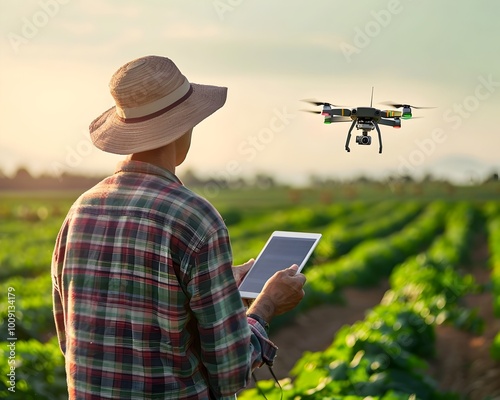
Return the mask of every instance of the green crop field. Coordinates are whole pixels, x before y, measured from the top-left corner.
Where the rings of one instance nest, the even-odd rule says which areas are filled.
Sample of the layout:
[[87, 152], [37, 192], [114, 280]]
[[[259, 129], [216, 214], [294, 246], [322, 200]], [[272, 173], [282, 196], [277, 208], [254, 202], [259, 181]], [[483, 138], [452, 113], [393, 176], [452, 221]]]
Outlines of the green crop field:
[[[431, 379], [427, 366], [436, 354], [436, 329], [444, 325], [480, 336], [489, 323], [500, 316], [500, 183], [479, 187], [456, 188], [449, 185], [428, 186], [415, 184], [398, 187], [390, 191], [375, 185], [358, 184], [327, 188], [306, 189], [274, 188], [266, 190], [221, 190], [208, 196], [220, 211], [230, 230], [235, 266], [256, 256], [273, 230], [314, 231], [324, 233], [321, 242], [304, 271], [307, 278], [305, 299], [294, 311], [273, 320], [273, 329], [288, 330], [294, 318], [320, 305], [339, 303], [344, 288], [377, 286], [384, 279], [389, 287], [381, 302], [356, 323], [344, 326], [331, 340], [331, 345], [318, 352], [305, 352], [285, 379], [280, 380], [281, 390], [272, 380], [262, 380], [258, 386], [268, 399], [360, 399], [458, 399], [462, 395], [444, 391]], [[18, 399], [67, 399], [63, 357], [57, 343], [52, 315], [50, 263], [55, 238], [68, 209], [78, 194], [72, 193], [0, 193], [0, 333], [2, 360], [0, 364], [0, 398]], [[468, 267], [474, 245], [479, 239], [485, 243], [489, 251], [487, 267], [490, 278], [486, 284], [478, 284]], [[462, 302], [465, 297], [476, 293], [490, 293], [492, 300], [492, 316], [486, 321]], [[490, 345], [487, 357], [500, 362], [500, 335]], [[260, 398], [256, 387], [239, 393], [241, 399]]]

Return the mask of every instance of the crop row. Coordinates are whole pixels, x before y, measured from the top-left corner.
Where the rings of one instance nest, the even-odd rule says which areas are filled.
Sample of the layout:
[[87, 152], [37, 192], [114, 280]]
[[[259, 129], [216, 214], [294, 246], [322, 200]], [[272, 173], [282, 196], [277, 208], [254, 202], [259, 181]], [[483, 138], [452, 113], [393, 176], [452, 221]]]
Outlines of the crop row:
[[295, 208], [290, 210], [269, 212], [258, 217], [246, 219], [237, 224], [229, 226], [232, 247], [235, 264], [239, 264], [257, 256], [271, 233], [276, 230], [311, 231], [313, 230], [322, 231], [322, 227], [329, 224], [333, 221], [345, 221], [354, 216], [358, 219], [361, 214], [362, 216], [365, 205], [361, 203], [355, 203], [351, 204], [337, 204], [313, 208]]
[[388, 208], [375, 209], [378, 213], [371, 210], [367, 210], [367, 215], [363, 215], [364, 222], [355, 226], [348, 226], [344, 223], [337, 223], [335, 222], [328, 226], [322, 231], [323, 235], [322, 239], [315, 253], [317, 255], [316, 259], [325, 260], [333, 259], [345, 254], [349, 251], [356, 245], [364, 241], [379, 237], [385, 236], [402, 228], [412, 220], [423, 208], [423, 204], [414, 202], [400, 203], [398, 207], [394, 207], [392, 202], [381, 203], [390, 207]]
[[415, 217], [423, 209], [423, 204], [411, 202], [399, 203], [398, 208], [393, 201], [387, 201], [374, 205], [367, 203], [356, 203], [349, 205], [336, 205], [313, 209], [296, 208], [291, 210], [271, 212], [266, 214], [255, 220], [250, 219], [229, 227], [236, 265], [251, 258], [255, 258], [262, 248], [270, 233], [274, 230], [320, 231], [323, 236], [308, 265], [326, 262], [343, 254], [362, 241], [368, 239], [389, 234], [401, 228]]
[[324, 225], [329, 223], [333, 220], [343, 217], [343, 215], [349, 215], [355, 211], [361, 210], [363, 206], [361, 202], [351, 204], [336, 204], [312, 208], [297, 207], [286, 210], [278, 210], [271, 212], [267, 212], [259, 216], [244, 219], [237, 224], [229, 225], [229, 229], [232, 240], [238, 241], [258, 236], [264, 236], [268, 235], [275, 230], [301, 230]]
[[[457, 399], [453, 394], [440, 393], [431, 379], [425, 375], [426, 360], [435, 354], [435, 325], [447, 322], [474, 330], [480, 330], [482, 324], [473, 313], [460, 307], [460, 299], [466, 294], [477, 290], [472, 276], [460, 276], [454, 269], [467, 252], [469, 237], [474, 218], [474, 210], [469, 205], [458, 205], [447, 215], [445, 232], [435, 240], [427, 252], [414, 256], [396, 267], [390, 277], [391, 288], [386, 294], [380, 305], [374, 308], [363, 321], [341, 328], [332, 345], [323, 352], [305, 353], [292, 370], [293, 381], [289, 378], [282, 380], [282, 394], [272, 381], [259, 382], [259, 387], [269, 400], [278, 398], [282, 395], [284, 399], [335, 399], [348, 398], [353, 400], [366, 398], [390, 400], [414, 398], [423, 399]], [[252, 399], [258, 397], [258, 389], [250, 389], [239, 395], [239, 399]]]
[[394, 267], [413, 254], [417, 253], [430, 242], [442, 229], [447, 209], [445, 203], [435, 202], [427, 206], [421, 214], [402, 229], [386, 237], [377, 238], [360, 243], [347, 254], [334, 261], [318, 265], [306, 271], [307, 278], [306, 297], [300, 307], [308, 308], [317, 304], [329, 302], [335, 290], [348, 286], [367, 286], [377, 284], [382, 277], [388, 276]]

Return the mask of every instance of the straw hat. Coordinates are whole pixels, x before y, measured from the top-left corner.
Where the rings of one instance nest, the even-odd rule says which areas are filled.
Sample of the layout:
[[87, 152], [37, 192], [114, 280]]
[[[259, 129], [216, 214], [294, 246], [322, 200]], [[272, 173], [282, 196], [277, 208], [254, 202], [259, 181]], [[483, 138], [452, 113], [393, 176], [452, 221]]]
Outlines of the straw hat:
[[129, 154], [161, 147], [176, 140], [193, 127], [224, 105], [228, 88], [190, 83], [169, 58], [157, 56], [145, 56], [129, 62], [116, 71], [111, 80], [109, 86], [116, 105], [102, 114], [91, 123], [89, 128], [92, 140], [95, 146], [107, 152], [119, 154]]

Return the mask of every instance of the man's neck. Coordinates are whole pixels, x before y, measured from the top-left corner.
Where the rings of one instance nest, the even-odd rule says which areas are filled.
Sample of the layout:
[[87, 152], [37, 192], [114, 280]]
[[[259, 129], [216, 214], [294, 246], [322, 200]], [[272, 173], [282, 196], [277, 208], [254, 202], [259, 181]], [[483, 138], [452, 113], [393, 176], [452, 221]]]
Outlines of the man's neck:
[[160, 148], [132, 154], [126, 157], [127, 160], [132, 160], [146, 162], [162, 168], [167, 170], [175, 174], [176, 165], [175, 164], [176, 156], [175, 151], [175, 146], [166, 145]]

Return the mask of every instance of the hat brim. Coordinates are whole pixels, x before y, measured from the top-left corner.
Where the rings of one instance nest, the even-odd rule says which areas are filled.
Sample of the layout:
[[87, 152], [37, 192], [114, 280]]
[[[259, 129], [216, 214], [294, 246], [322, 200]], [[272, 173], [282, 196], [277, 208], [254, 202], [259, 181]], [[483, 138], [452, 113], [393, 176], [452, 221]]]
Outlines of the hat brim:
[[215, 86], [191, 83], [192, 93], [187, 99], [162, 115], [140, 122], [126, 122], [116, 114], [116, 107], [110, 108], [94, 120], [89, 127], [91, 139], [95, 146], [104, 151], [112, 153], [125, 155], [155, 149], [173, 142], [224, 105], [227, 95], [227, 88]]

